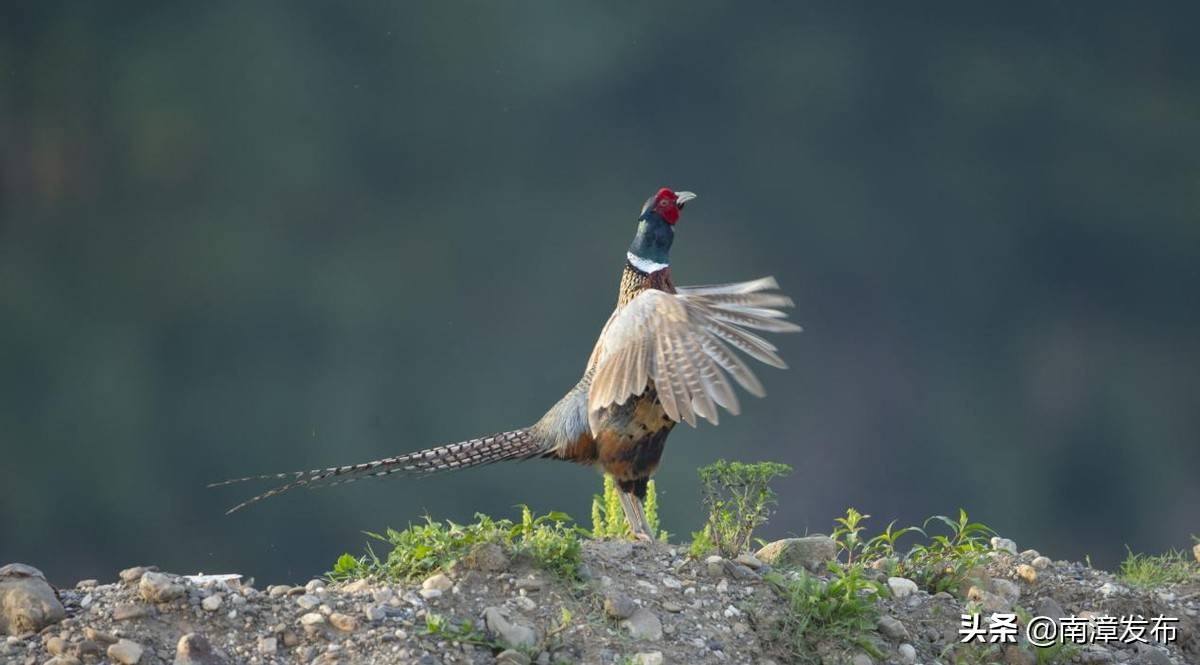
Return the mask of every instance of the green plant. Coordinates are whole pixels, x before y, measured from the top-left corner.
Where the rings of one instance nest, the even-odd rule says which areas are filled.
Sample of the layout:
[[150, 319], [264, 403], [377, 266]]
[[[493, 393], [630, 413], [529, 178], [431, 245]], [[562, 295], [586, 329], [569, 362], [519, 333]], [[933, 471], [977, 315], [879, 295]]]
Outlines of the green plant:
[[694, 558], [699, 559], [708, 555], [716, 548], [709, 534], [709, 529], [706, 527], [700, 531], [692, 533], [692, 540], [689, 547], [689, 555]]
[[846, 563], [852, 564], [858, 561], [868, 562], [884, 569], [891, 575], [899, 572], [900, 557], [896, 548], [896, 542], [903, 536], [910, 533], [926, 534], [921, 528], [912, 526], [896, 529], [894, 520], [886, 526], [885, 531], [869, 539], [865, 539], [860, 535], [865, 529], [864, 523], [871, 516], [861, 513], [853, 508], [848, 508], [845, 517], [837, 518], [831, 536], [838, 548], [839, 557], [844, 556]]
[[444, 523], [427, 518], [424, 524], [412, 525], [401, 531], [388, 528], [383, 535], [368, 532], [367, 536], [392, 546], [387, 556], [381, 559], [368, 543], [366, 555], [359, 557], [343, 553], [327, 576], [334, 581], [367, 577], [395, 580], [409, 580], [427, 576], [435, 572], [451, 570], [460, 560], [482, 544], [497, 544], [514, 556], [529, 556], [537, 566], [570, 579], [577, 579], [581, 556], [580, 530], [565, 513], [555, 512], [536, 517], [528, 507], [522, 506], [522, 522], [514, 524], [510, 519], [495, 520], [486, 515], [477, 514], [474, 524], [461, 525], [448, 520]]
[[428, 612], [425, 618], [426, 623], [424, 633], [429, 636], [434, 636], [458, 642], [484, 646], [497, 650], [503, 649], [503, 645], [488, 638], [485, 632], [480, 630], [469, 620], [455, 622], [439, 614]]
[[725, 556], [736, 556], [749, 545], [754, 530], [766, 522], [776, 501], [776, 495], [769, 485], [772, 480], [791, 472], [791, 466], [774, 462], [746, 463], [721, 460], [699, 469], [698, 473], [702, 484], [702, 500], [709, 514], [702, 537], [693, 540], [693, 551], [708, 544]]
[[[604, 478], [602, 495], [594, 495], [591, 509], [592, 527], [591, 536], [596, 539], [610, 538], [615, 539], [629, 539], [632, 535], [621, 504], [619, 490], [614, 479], [606, 474]], [[656, 485], [651, 479], [647, 486], [647, 493], [643, 508], [650, 527], [652, 537], [665, 542], [669, 535], [660, 529]]]
[[796, 662], [815, 663], [822, 660], [813, 648], [818, 644], [835, 644], [845, 650], [862, 649], [876, 656], [880, 655], [869, 638], [878, 618], [876, 602], [883, 592], [883, 585], [868, 578], [862, 564], [843, 565], [832, 562], [829, 567], [832, 577], [827, 581], [800, 570], [794, 578], [786, 579], [776, 574], [768, 575], [767, 579], [786, 602], [787, 610], [778, 626], [777, 637]]
[[1130, 586], [1141, 587], [1151, 587], [1184, 582], [1200, 578], [1200, 564], [1194, 557], [1179, 550], [1170, 550], [1160, 555], [1150, 555], [1136, 554], [1127, 547], [1127, 557], [1121, 564], [1117, 574], [1118, 578]]
[[530, 555], [538, 566], [568, 579], [577, 579], [581, 556], [582, 547], [579, 535], [585, 531], [573, 525], [569, 516], [559, 511], [536, 517], [527, 506], [522, 506], [522, 523], [510, 529], [510, 536], [507, 544], [517, 554], [526, 553]]
[[921, 530], [923, 534], [927, 532], [930, 523], [940, 523], [948, 527], [949, 533], [930, 536], [928, 542], [915, 545], [899, 562], [897, 568], [900, 574], [913, 580], [933, 594], [942, 591], [955, 592], [983, 562], [989, 550], [988, 539], [996, 533], [984, 524], [970, 521], [965, 510], [960, 509], [957, 521], [945, 516], [935, 516], [926, 520]]

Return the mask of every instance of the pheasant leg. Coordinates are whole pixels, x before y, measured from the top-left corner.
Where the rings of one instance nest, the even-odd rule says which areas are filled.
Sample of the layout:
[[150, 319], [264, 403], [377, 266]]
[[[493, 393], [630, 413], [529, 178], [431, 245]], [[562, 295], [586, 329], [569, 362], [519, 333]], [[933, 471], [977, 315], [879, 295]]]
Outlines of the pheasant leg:
[[644, 541], [649, 541], [653, 540], [650, 530], [650, 526], [643, 510], [641, 500], [632, 493], [620, 491], [619, 495], [631, 533], [634, 539]]

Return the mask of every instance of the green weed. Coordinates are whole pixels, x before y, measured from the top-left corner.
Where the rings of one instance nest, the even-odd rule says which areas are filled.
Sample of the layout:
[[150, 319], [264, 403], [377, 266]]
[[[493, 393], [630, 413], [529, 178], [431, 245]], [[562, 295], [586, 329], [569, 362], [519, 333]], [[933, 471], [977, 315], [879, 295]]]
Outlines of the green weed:
[[1121, 564], [1117, 575], [1120, 580], [1131, 586], [1138, 587], [1152, 587], [1184, 582], [1200, 578], [1200, 564], [1193, 556], [1178, 550], [1170, 550], [1160, 555], [1150, 555], [1136, 554], [1127, 548], [1127, 557]]
[[754, 530], [766, 522], [777, 499], [769, 484], [775, 478], [789, 474], [793, 470], [789, 465], [771, 462], [746, 463], [720, 460], [713, 464], [702, 467], [698, 471], [702, 486], [702, 500], [708, 512], [707, 522], [703, 530], [694, 535], [691, 551], [697, 557], [714, 549], [725, 556], [735, 556], [745, 550], [750, 543]]
[[861, 649], [876, 656], [880, 656], [870, 639], [878, 618], [876, 602], [884, 592], [881, 584], [868, 578], [861, 563], [844, 566], [832, 562], [829, 567], [832, 577], [827, 581], [802, 571], [788, 580], [774, 573], [766, 577], [787, 604], [787, 611], [778, 627], [778, 639], [796, 662], [805, 663], [821, 662], [821, 657], [814, 648], [819, 644], [834, 645], [843, 650]]
[[448, 571], [478, 546], [486, 544], [498, 544], [513, 556], [529, 556], [537, 566], [572, 580], [577, 578], [581, 554], [580, 528], [574, 525], [569, 516], [559, 511], [536, 517], [527, 506], [522, 506], [522, 518], [519, 524], [506, 519], [496, 520], [486, 515], [477, 514], [475, 523], [463, 525], [447, 520], [444, 524], [427, 517], [424, 524], [412, 525], [401, 531], [388, 528], [383, 535], [367, 532], [368, 537], [392, 546], [386, 557], [380, 558], [368, 543], [366, 554], [360, 557], [344, 554], [338, 559], [328, 577], [335, 581], [367, 577], [394, 580], [410, 580], [425, 577], [439, 571]]
[[431, 612], [426, 614], [424, 635], [434, 636], [453, 641], [487, 647], [497, 651], [505, 648], [501, 644], [488, 638], [485, 632], [476, 627], [470, 620], [455, 622], [439, 614]]
[[[632, 535], [619, 499], [619, 490], [614, 479], [605, 474], [603, 484], [603, 495], [593, 495], [591, 512], [592, 524], [592, 537], [596, 539], [630, 539]], [[654, 480], [649, 480], [647, 487], [647, 494], [643, 508], [650, 527], [652, 537], [665, 542], [669, 536], [666, 532], [660, 530], [657, 499], [656, 485]]]
[[[850, 507], [844, 517], [837, 518], [831, 535], [838, 547], [840, 557], [849, 565], [860, 563], [882, 570], [888, 574], [911, 579], [931, 593], [942, 591], [956, 592], [976, 568], [983, 563], [990, 549], [988, 541], [995, 531], [981, 523], [970, 521], [965, 511], [960, 509], [957, 519], [939, 515], [927, 519], [921, 527], [911, 526], [898, 529], [892, 521], [882, 533], [870, 538], [864, 537], [865, 521], [870, 517]], [[906, 552], [898, 549], [898, 541], [906, 535], [919, 536], [924, 540], [916, 543]], [[943, 527], [944, 533], [930, 535], [930, 525]]]
[[916, 544], [899, 562], [898, 570], [900, 574], [911, 579], [931, 593], [944, 591], [955, 593], [978, 567], [983, 563], [990, 548], [988, 541], [996, 532], [982, 523], [969, 521], [966, 511], [961, 509], [957, 520], [942, 516], [934, 516], [925, 521], [920, 533], [926, 533], [931, 523], [939, 523], [948, 528], [948, 533], [929, 536], [929, 542]]

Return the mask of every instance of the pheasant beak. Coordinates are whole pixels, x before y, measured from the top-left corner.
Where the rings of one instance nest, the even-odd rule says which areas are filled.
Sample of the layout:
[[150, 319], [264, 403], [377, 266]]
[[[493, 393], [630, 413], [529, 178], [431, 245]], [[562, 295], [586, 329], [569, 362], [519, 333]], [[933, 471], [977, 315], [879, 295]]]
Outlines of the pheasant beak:
[[688, 191], [681, 191], [676, 193], [676, 206], [678, 209], [682, 209], [686, 203], [697, 198], [695, 193]]

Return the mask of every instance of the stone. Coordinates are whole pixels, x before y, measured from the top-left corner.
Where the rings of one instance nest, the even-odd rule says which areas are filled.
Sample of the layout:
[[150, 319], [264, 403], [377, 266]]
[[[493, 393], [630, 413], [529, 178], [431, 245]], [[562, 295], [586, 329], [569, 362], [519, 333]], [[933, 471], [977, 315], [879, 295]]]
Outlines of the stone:
[[1011, 604], [1016, 603], [1020, 596], [1020, 589], [1017, 584], [1009, 580], [998, 578], [992, 578], [990, 582], [991, 591], [1002, 596]]
[[56, 656], [46, 661], [44, 665], [81, 665], [81, 661], [73, 656], [67, 655], [60, 656]]
[[141, 659], [145, 650], [139, 643], [126, 639], [120, 639], [117, 643], [109, 646], [106, 652], [109, 659], [122, 665], [136, 665]]
[[138, 583], [139, 594], [148, 602], [157, 603], [169, 602], [183, 596], [185, 592], [184, 586], [178, 582], [174, 576], [152, 571], [147, 571], [142, 574]]
[[182, 636], [177, 643], [174, 665], [226, 665], [227, 661], [222, 653], [214, 649], [208, 640], [202, 635], [195, 633], [189, 633]]
[[104, 644], [112, 644], [118, 641], [117, 637], [109, 633], [90, 627], [86, 627], [83, 631], [85, 639]]
[[718, 555], [711, 555], [705, 558], [706, 571], [710, 576], [717, 577], [724, 574], [724, 558]]
[[898, 646], [898, 651], [901, 663], [905, 665], [912, 665], [916, 662], [917, 654], [915, 649], [910, 643], [903, 643]]
[[1137, 644], [1137, 665], [1174, 665], [1168, 654], [1159, 648], [1146, 644]]
[[742, 580], [758, 579], [759, 575], [753, 570], [748, 567], [735, 562], [726, 560], [724, 563], [724, 573], [730, 577], [735, 579]]
[[604, 608], [607, 615], [612, 618], [617, 619], [628, 619], [638, 608], [637, 604], [627, 595], [615, 591], [611, 591], [605, 594], [604, 601]]
[[881, 634], [893, 641], [906, 641], [911, 639], [908, 630], [902, 622], [895, 618], [885, 614], [880, 617], [877, 622], [877, 628]]
[[752, 553], [747, 552], [741, 554], [733, 560], [736, 562], [753, 570], [759, 570], [763, 565], [762, 561]]
[[427, 600], [439, 598], [443, 595], [443, 591], [439, 589], [423, 589], [418, 592], [421, 597]]
[[145, 572], [159, 571], [157, 566], [137, 566], [121, 570], [119, 575], [120, 581], [131, 584], [138, 582]]
[[532, 627], [518, 620], [511, 619], [502, 608], [494, 607], [487, 607], [483, 613], [484, 623], [488, 631], [501, 641], [509, 646], [514, 648], [533, 647], [538, 641], [537, 633]]
[[215, 593], [202, 600], [201, 607], [206, 611], [213, 612], [219, 610], [223, 604], [224, 598], [223, 594]]
[[14, 563], [0, 567], [0, 635], [6, 634], [13, 635], [39, 631], [47, 626], [60, 622], [65, 616], [65, 610], [56, 593], [40, 570], [26, 564]]
[[429, 590], [437, 590], [443, 592], [449, 591], [453, 586], [453, 582], [449, 577], [442, 573], [438, 573], [425, 579], [422, 584], [422, 589]]
[[127, 603], [123, 603], [113, 607], [112, 614], [113, 621], [125, 621], [143, 618], [151, 615], [155, 612], [152, 607], [141, 604]]
[[1193, 546], [1193, 553], [1196, 560], [1200, 563], [1200, 541]]
[[1034, 584], [1037, 579], [1037, 570], [1034, 566], [1027, 564], [1021, 564], [1016, 567], [1016, 574], [1021, 580], [1028, 584]]
[[970, 586], [965, 598], [969, 601], [978, 603], [981, 609], [986, 612], [1007, 612], [1011, 610], [1012, 605], [1003, 595], [989, 591], [985, 591], [976, 586]]
[[530, 612], [536, 609], [536, 602], [527, 596], [518, 596], [513, 600], [519, 609], [526, 612]]
[[1094, 646], [1085, 646], [1078, 656], [1080, 663], [1096, 665], [1115, 662], [1115, 658], [1112, 652], [1105, 648]]
[[662, 606], [663, 610], [673, 613], [679, 613], [683, 611], [684, 607], [681, 605], [672, 601], [663, 601]]
[[1105, 582], [1098, 590], [1100, 594], [1106, 598], [1115, 595], [1123, 593], [1125, 589], [1119, 585], [1109, 582]]
[[345, 632], [352, 632], [357, 629], [358, 625], [357, 621], [354, 617], [338, 612], [333, 612], [327, 619], [329, 623], [339, 630]]
[[62, 638], [58, 636], [50, 636], [45, 639], [43, 643], [46, 651], [53, 656], [63, 655], [66, 645], [66, 641]]
[[376, 605], [369, 605], [363, 608], [363, 613], [366, 620], [370, 622], [378, 622], [384, 620], [388, 614], [383, 607]]
[[665, 576], [662, 580], [662, 585], [667, 588], [677, 590], [682, 588], [682, 583], [677, 579], [673, 577], [669, 576]]
[[797, 538], [789, 538], [775, 541], [763, 547], [754, 555], [762, 562], [775, 567], [801, 567], [814, 572], [825, 568], [826, 564], [836, 558], [837, 545], [830, 537], [822, 535], [814, 535]]
[[900, 600], [906, 598], [919, 590], [918, 585], [912, 580], [901, 577], [888, 577], [887, 584], [894, 598]]
[[321, 632], [325, 628], [326, 622], [324, 615], [317, 612], [310, 612], [300, 616], [299, 621], [306, 634], [313, 635]]
[[621, 626], [628, 631], [633, 639], [653, 641], [658, 641], [662, 639], [663, 631], [661, 622], [657, 615], [645, 608], [639, 608], [627, 619], [621, 622]]
[[1037, 665], [1037, 658], [1031, 649], [1023, 648], [1014, 644], [1010, 644], [1005, 646], [1003, 651], [1004, 665]]
[[370, 590], [371, 584], [369, 580], [364, 578], [346, 584], [342, 587], [342, 591], [347, 594], [355, 595], [360, 593], [364, 593]]
[[1031, 561], [1031, 565], [1037, 570], [1044, 570], [1051, 566], [1052, 562], [1048, 557], [1042, 556], [1038, 556]]
[[1006, 552], [1014, 556], [1018, 555], [1018, 548], [1016, 543], [1010, 539], [997, 536], [991, 538], [990, 543], [993, 549], [993, 550]]
[[663, 665], [665, 661], [662, 651], [653, 651], [651, 652], [637, 652], [632, 658], [633, 665]]
[[520, 591], [537, 592], [545, 585], [542, 579], [536, 575], [531, 574], [516, 581], [516, 588]]
[[859, 652], [854, 655], [851, 661], [852, 665], [874, 665], [874, 661], [867, 653]]
[[519, 651], [509, 649], [503, 651], [495, 657], [495, 665], [530, 665], [531, 661], [528, 655]]
[[1056, 621], [1067, 615], [1062, 606], [1054, 599], [1050, 597], [1044, 597], [1037, 602], [1034, 609], [1035, 616], [1044, 616], [1052, 619]]
[[268, 656], [272, 656], [276, 654], [278, 650], [278, 638], [274, 637], [259, 637], [257, 643], [257, 650], [260, 655]]
[[316, 595], [306, 594], [296, 597], [296, 603], [301, 609], [310, 610], [320, 605], [321, 601]]

